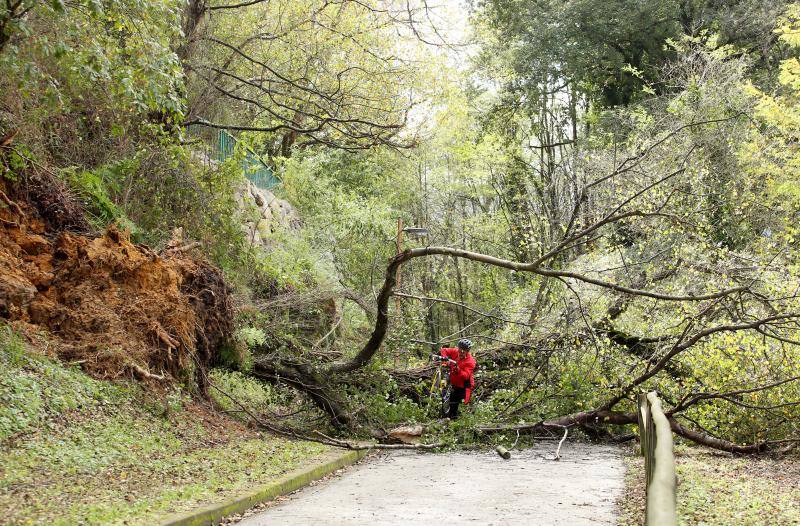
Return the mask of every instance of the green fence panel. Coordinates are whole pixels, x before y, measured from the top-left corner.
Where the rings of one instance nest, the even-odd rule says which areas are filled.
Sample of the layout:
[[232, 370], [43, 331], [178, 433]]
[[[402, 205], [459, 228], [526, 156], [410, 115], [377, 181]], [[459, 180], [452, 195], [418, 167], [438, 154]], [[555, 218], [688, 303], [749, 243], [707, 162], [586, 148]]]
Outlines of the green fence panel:
[[[236, 150], [237, 139], [227, 131], [220, 129], [211, 134], [208, 133], [208, 128], [201, 125], [193, 125], [187, 128], [187, 134], [200, 138], [207, 147], [205, 152], [209, 158], [223, 163], [234, 155]], [[250, 149], [245, 147], [244, 157], [242, 161], [242, 169], [246, 178], [259, 188], [269, 190], [280, 184], [280, 180], [263, 160]]]

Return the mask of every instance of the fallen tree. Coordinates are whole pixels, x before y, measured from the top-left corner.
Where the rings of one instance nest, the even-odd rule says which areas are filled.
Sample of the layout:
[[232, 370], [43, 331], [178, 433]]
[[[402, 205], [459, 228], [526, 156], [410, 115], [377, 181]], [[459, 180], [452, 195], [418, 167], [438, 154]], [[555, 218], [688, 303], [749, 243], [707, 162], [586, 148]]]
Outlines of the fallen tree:
[[[591, 410], [554, 417], [520, 427], [490, 426], [481, 430], [490, 433], [491, 429], [540, 430], [575, 426], [596, 431], [603, 426], [635, 424], [635, 415], [620, 409], [639, 390], [652, 387], [651, 382], [665, 372], [679, 384], [688, 374], [678, 359], [688, 351], [720, 334], [754, 333], [777, 345], [797, 345], [793, 335], [800, 330], [797, 292], [773, 295], [774, 287], [763, 278], [769, 268], [773, 281], [791, 278], [788, 274], [782, 277], [773, 264], [783, 251], [779, 246], [773, 254], [747, 255], [748, 266], [735, 264], [743, 257], [729, 249], [717, 247], [710, 264], [700, 254], [692, 261], [675, 249], [676, 256], [670, 258], [660, 246], [649, 256], [650, 272], [640, 269], [638, 278], [625, 284], [602, 269], [587, 269], [567, 264], [576, 247], [623, 229], [628, 237], [647, 239], [648, 232], [669, 227], [674, 237], [696, 251], [708, 245], [698, 241], [699, 226], [706, 218], [703, 210], [672, 198], [692, 183], [691, 175], [684, 167], [653, 176], [640, 166], [649, 153], [675, 135], [697, 126], [722, 122], [725, 118], [683, 126], [654, 141], [652, 145], [623, 160], [610, 173], [586, 183], [578, 193], [565, 233], [548, 249], [544, 249], [531, 261], [517, 261], [454, 247], [432, 246], [407, 249], [388, 260], [382, 287], [378, 291], [372, 332], [362, 347], [349, 358], [318, 364], [311, 375], [299, 370], [290, 373], [286, 380], [315, 397], [327, 387], [333, 388], [370, 363], [380, 351], [390, 326], [389, 306], [402, 265], [425, 258], [442, 257], [463, 260], [539, 277], [543, 283], [560, 282], [581, 302], [579, 288], [604, 290], [616, 298], [602, 319], [590, 320], [582, 304], [579, 311], [589, 338], [604, 337], [627, 352], [633, 361], [629, 376], [608, 387], [604, 399]], [[687, 424], [682, 414], [694, 406], [710, 400], [737, 403], [736, 396], [770, 390], [799, 380], [795, 377], [778, 377], [758, 389], [739, 389], [737, 394], [725, 395], [721, 392], [695, 396], [690, 387], [668, 412], [673, 430], [681, 436], [704, 445], [738, 453], [756, 453], [797, 442], [795, 438], [757, 440], [749, 444], [739, 444]], [[671, 329], [659, 334], [634, 334], [614, 326], [620, 313], [632, 304], [647, 305], [651, 316], [680, 313]], [[602, 214], [585, 213], [579, 222], [585, 194], [625, 175], [629, 191], [621, 193]], [[344, 406], [323, 401], [316, 401], [338, 424], [350, 421]], [[494, 322], [509, 323], [506, 318], [448, 300], [443, 300]], [[438, 299], [402, 293], [397, 296], [430, 303]], [[680, 162], [685, 165], [691, 150]], [[800, 404], [789, 400], [789, 406]], [[754, 408], [767, 411], [775, 408]]]
[[[523, 270], [542, 275], [566, 276], [634, 296], [649, 297], [665, 301], [684, 302], [717, 301], [750, 290], [745, 287], [734, 287], [710, 293], [694, 295], [676, 295], [617, 286], [613, 283], [590, 279], [578, 273], [545, 269], [533, 265], [503, 260], [490, 256], [447, 247], [427, 247], [407, 250], [391, 259], [387, 269], [384, 282], [377, 299], [377, 314], [373, 331], [369, 340], [351, 360], [333, 364], [325, 371], [324, 376], [329, 378], [355, 371], [365, 366], [376, 354], [380, 348], [389, 326], [388, 306], [397, 278], [397, 272], [401, 265], [413, 259], [435, 255], [446, 255], [516, 270]], [[721, 332], [756, 331], [764, 332], [783, 322], [793, 322], [800, 318], [800, 313], [787, 312], [740, 323], [722, 323], [690, 332], [686, 329], [680, 334], [650, 338], [627, 337], [649, 344], [668, 343], [672, 346], [648, 367], [644, 372], [625, 385], [618, 388], [617, 392], [596, 409], [550, 419], [536, 423], [517, 426], [488, 426], [477, 429], [484, 433], [509, 430], [534, 432], [548, 429], [577, 426], [586, 429], [592, 426], [636, 424], [636, 414], [612, 410], [648, 380], [669, 367], [674, 358], [708, 336]], [[703, 400], [725, 397], [718, 393], [685, 400], [669, 412], [671, 425], [676, 434], [703, 445], [735, 453], [757, 453], [795, 442], [795, 440], [761, 441], [753, 444], [739, 445], [690, 428], [678, 421], [674, 415]], [[305, 374], [284, 372], [286, 381], [309, 393], [318, 405], [330, 414], [334, 422], [350, 422], [342, 407], [325, 398], [317, 402], [322, 382]], [[762, 387], [766, 389], [800, 379], [794, 377]]]

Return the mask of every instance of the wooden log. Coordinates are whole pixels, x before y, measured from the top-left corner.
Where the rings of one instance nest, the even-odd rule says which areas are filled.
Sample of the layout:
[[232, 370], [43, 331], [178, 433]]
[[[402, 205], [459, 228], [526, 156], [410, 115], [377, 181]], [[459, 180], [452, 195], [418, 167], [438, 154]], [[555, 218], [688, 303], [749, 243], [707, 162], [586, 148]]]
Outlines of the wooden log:
[[495, 449], [495, 450], [503, 459], [507, 460], [511, 458], [511, 454], [509, 450], [506, 448], [502, 446], [498, 445]]

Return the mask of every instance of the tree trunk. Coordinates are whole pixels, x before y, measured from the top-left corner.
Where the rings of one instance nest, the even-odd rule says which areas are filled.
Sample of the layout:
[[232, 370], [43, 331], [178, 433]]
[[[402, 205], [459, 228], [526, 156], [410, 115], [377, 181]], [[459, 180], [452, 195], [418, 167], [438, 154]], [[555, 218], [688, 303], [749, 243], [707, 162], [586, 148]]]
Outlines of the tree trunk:
[[181, 61], [186, 61], [190, 55], [196, 32], [206, 12], [207, 8], [205, 0], [190, 0], [185, 4], [182, 26], [184, 36], [184, 40], [179, 46], [176, 52]]
[[256, 361], [253, 367], [252, 375], [272, 383], [282, 382], [308, 395], [317, 406], [331, 417], [331, 423], [338, 428], [349, 428], [352, 424], [352, 417], [346, 410], [344, 404], [318, 373], [314, 372], [306, 364], [288, 364], [270, 363], [263, 359]]

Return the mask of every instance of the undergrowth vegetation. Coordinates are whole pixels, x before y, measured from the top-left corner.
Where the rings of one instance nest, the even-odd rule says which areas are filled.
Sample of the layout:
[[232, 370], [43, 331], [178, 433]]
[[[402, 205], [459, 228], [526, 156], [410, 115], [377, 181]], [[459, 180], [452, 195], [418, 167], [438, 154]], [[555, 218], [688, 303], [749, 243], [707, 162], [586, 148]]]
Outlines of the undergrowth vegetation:
[[[63, 449], [59, 463], [94, 488], [112, 479], [120, 492], [142, 440], [143, 469], [188, 479], [188, 458], [214, 473], [187, 496], [245, 483], [234, 467], [252, 469], [246, 456], [256, 448], [251, 416], [293, 432], [385, 440], [392, 426], [424, 425], [425, 439], [447, 447], [526, 443], [532, 433], [568, 433], [597, 439], [632, 438], [637, 391], [658, 390], [677, 429], [686, 439], [736, 453], [791, 452], [800, 441], [800, 290], [800, 191], [800, 37], [800, 6], [787, 2], [641, 2], [492, 0], [431, 8], [426, 1], [278, 0], [237, 3], [122, 0], [51, 2], [20, 0], [0, 9], [0, 317], [13, 324], [0, 332], [0, 440], [9, 447], [4, 495], [38, 484], [54, 499], [57, 484], [44, 484], [32, 467]], [[429, 384], [433, 369], [428, 355], [463, 338], [471, 338], [478, 367], [473, 401], [457, 422], [444, 423]], [[220, 418], [238, 425], [219, 445], [203, 421]], [[316, 453], [315, 445], [282, 443], [290, 457]], [[143, 506], [162, 511], [170, 498], [151, 495]], [[25, 350], [24, 339], [48, 351], [46, 357]], [[469, 29], [472, 46], [451, 45]], [[97, 459], [86, 459], [82, 443], [98, 449]], [[192, 448], [214, 450], [206, 462]], [[30, 507], [50, 514], [42, 500]]]
[[[221, 415], [193, 401], [188, 393], [174, 387], [160, 394], [148, 392], [135, 382], [110, 382], [93, 379], [74, 367], [67, 367], [38, 352], [5, 325], [0, 335], [0, 501], [4, 522], [11, 524], [150, 524], [171, 513], [185, 510], [251, 489], [253, 484], [261, 485], [293, 469], [315, 461], [329, 449], [318, 444], [262, 436], [236, 420]], [[231, 373], [215, 372], [213, 378], [258, 412], [284, 404], [269, 388]], [[224, 398], [219, 399], [220, 408], [227, 408]]]

